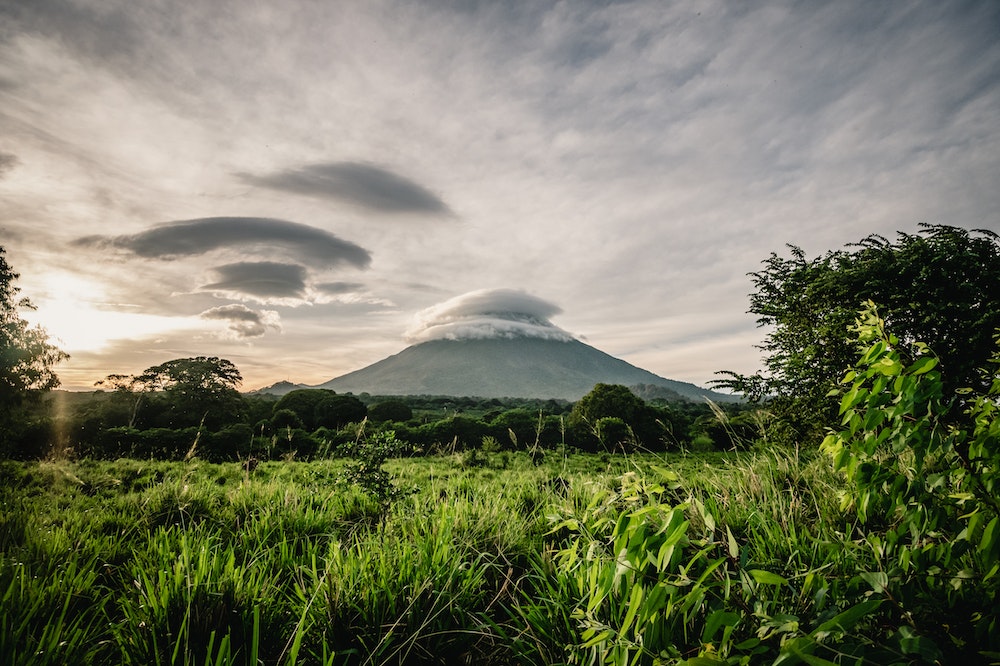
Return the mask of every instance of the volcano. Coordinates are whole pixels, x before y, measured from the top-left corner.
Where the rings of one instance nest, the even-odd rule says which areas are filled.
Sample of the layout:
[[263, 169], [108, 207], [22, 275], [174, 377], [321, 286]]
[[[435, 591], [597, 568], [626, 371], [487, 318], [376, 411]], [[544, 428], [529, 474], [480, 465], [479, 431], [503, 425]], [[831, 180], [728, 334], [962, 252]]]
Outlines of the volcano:
[[664, 390], [665, 396], [699, 400], [706, 398], [719, 402], [730, 402], [738, 399], [734, 396], [716, 393], [688, 383], [667, 379], [632, 365], [575, 339], [548, 339], [539, 337], [514, 335], [494, 338], [440, 339], [422, 342], [364, 368], [333, 379], [316, 387], [337, 391], [381, 395], [430, 395], [533, 398], [577, 400], [599, 383], [654, 386]]

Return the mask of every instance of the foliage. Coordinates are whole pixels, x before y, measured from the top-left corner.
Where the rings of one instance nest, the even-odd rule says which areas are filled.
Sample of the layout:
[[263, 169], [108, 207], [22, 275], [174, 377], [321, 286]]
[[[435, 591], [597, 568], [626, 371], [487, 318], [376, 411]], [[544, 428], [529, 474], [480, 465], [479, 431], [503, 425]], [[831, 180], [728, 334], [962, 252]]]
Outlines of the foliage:
[[[631, 663], [640, 664], [912, 664], [933, 662], [936, 639], [902, 623], [893, 598], [875, 590], [882, 560], [837, 501], [837, 489], [852, 490], [824, 457], [778, 452], [549, 456], [537, 467], [525, 451], [491, 453], [491, 464], [462, 466], [461, 456], [391, 458], [382, 465], [396, 486], [420, 489], [386, 506], [359, 486], [337, 487], [348, 461], [263, 462], [249, 473], [243, 462], [161, 462], [152, 460], [0, 462], [0, 663], [420, 664], [424, 663], [537, 664]], [[943, 602], [927, 625], [956, 628], [956, 609]], [[967, 594], [963, 612], [991, 611], [994, 599]], [[872, 532], [880, 522], [871, 514], [864, 525]], [[974, 654], [969, 664], [990, 659]]]
[[239, 370], [230, 361], [216, 357], [196, 357], [174, 360], [149, 368], [141, 374], [145, 384], [163, 392], [169, 406], [170, 423], [175, 426], [189, 426], [203, 423], [211, 428], [236, 421], [243, 407], [243, 399], [236, 389], [243, 380]]
[[[654, 450], [662, 450], [663, 427], [658, 421], [658, 413], [626, 387], [621, 385], [597, 383], [592, 390], [575, 404], [570, 415], [570, 424], [574, 426], [585, 426], [599, 445], [606, 450], [612, 450], [622, 445], [628, 450], [639, 444]], [[624, 433], [609, 422], [605, 424], [614, 430], [602, 434], [598, 426], [599, 421], [606, 418], [618, 419], [630, 429], [631, 433]]]
[[395, 399], [391, 399], [378, 402], [373, 404], [368, 407], [368, 416], [374, 422], [379, 423], [388, 421], [393, 422], [403, 422], [408, 421], [413, 418], [413, 411], [407, 403], [401, 400]]
[[808, 260], [801, 248], [790, 246], [790, 259], [771, 253], [762, 270], [751, 274], [755, 289], [750, 295], [750, 311], [758, 316], [758, 324], [771, 328], [759, 348], [765, 353], [764, 372], [752, 375], [721, 373], [730, 376], [715, 383], [745, 395], [752, 401], [765, 402], [793, 432], [790, 436], [798, 441], [822, 436], [824, 428], [837, 423], [836, 410], [825, 397], [854, 361], [854, 348], [846, 333], [854, 320], [856, 304], [869, 299], [880, 304], [887, 322], [905, 344], [920, 340], [933, 344], [945, 373], [943, 388], [946, 398], [963, 386], [985, 391], [989, 380], [979, 375], [993, 352], [992, 334], [1000, 325], [1000, 236], [985, 230], [970, 231], [943, 225], [922, 225], [917, 234], [899, 233], [895, 243], [874, 234], [847, 248]]
[[284, 395], [272, 406], [274, 415], [283, 410], [290, 410], [296, 414], [305, 428], [313, 430], [321, 425], [316, 421], [317, 407], [324, 399], [337, 394], [330, 389], [296, 389]]
[[397, 439], [394, 430], [384, 430], [369, 434], [363, 433], [349, 451], [354, 459], [347, 464], [342, 477], [345, 482], [356, 485], [369, 494], [382, 506], [386, 506], [410, 493], [409, 490], [401, 488], [394, 484], [388, 471], [383, 468], [388, 459], [403, 454], [407, 448], [406, 443]]
[[352, 423], [359, 423], [365, 420], [368, 414], [367, 407], [357, 398], [351, 395], [331, 395], [324, 398], [317, 403], [314, 410], [314, 419], [315, 427], [339, 428]]
[[719, 522], [710, 504], [690, 495], [684, 502], [672, 503], [666, 499], [682, 487], [678, 474], [661, 469], [658, 481], [625, 473], [617, 490], [594, 493], [586, 507], [555, 518], [553, 531], [567, 531], [572, 539], [556, 555], [554, 567], [559, 583], [552, 586], [553, 598], [522, 608], [532, 626], [551, 636], [557, 633], [549, 618], [561, 618], [565, 661], [572, 664], [684, 664], [699, 666], [765, 662], [827, 664], [837, 656], [877, 657], [877, 641], [853, 633], [881, 602], [848, 598], [827, 601], [830, 587], [820, 573], [837, 563], [807, 564], [804, 571], [777, 572], [756, 562], [767, 543], [739, 543], [732, 527]]
[[108, 386], [114, 390], [115, 402], [124, 406], [129, 415], [126, 423], [116, 424], [130, 427], [167, 427], [182, 428], [202, 425], [214, 429], [239, 421], [245, 412], [246, 402], [237, 389], [242, 381], [241, 373], [232, 362], [216, 357], [194, 357], [173, 360], [148, 368], [138, 375], [113, 374], [98, 382], [97, 386]]
[[[906, 343], [889, 332], [870, 301], [854, 326], [863, 349], [859, 364], [845, 377], [840, 404], [843, 430], [828, 435], [822, 447], [854, 486], [844, 497], [868, 528], [864, 538], [876, 557], [876, 568], [861, 574], [871, 584], [875, 596], [893, 604], [899, 633], [920, 644], [922, 653], [960, 655], [973, 660], [1000, 653], [1000, 609], [994, 603], [1000, 596], [1000, 413], [997, 408], [1000, 397], [1000, 353], [994, 353], [991, 385], [984, 391], [970, 389], [964, 396], [965, 410], [958, 413], [960, 402], [948, 398], [938, 358], [921, 342]], [[942, 611], [949, 619], [947, 632], [941, 625]]]
[[59, 380], [52, 367], [69, 356], [48, 342], [48, 334], [39, 326], [31, 327], [21, 316], [20, 311], [34, 309], [29, 299], [17, 296], [21, 289], [14, 284], [19, 276], [6, 261], [4, 248], [0, 246], [0, 458], [16, 454], [15, 443], [24, 434], [21, 427], [25, 420], [22, 408], [25, 403], [58, 386]]

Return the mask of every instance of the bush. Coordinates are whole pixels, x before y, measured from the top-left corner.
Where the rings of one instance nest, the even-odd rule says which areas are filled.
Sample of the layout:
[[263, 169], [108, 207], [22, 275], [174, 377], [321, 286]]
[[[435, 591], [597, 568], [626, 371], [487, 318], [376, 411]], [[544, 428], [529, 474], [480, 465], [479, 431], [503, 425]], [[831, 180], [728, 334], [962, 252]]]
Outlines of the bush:
[[845, 377], [839, 406], [844, 430], [828, 435], [822, 446], [854, 487], [843, 496], [844, 506], [852, 506], [868, 529], [865, 540], [879, 557], [880, 569], [859, 574], [871, 585], [873, 598], [884, 600], [889, 615], [884, 620], [898, 628], [894, 640], [921, 641], [922, 653], [932, 656], [947, 652], [957, 663], [963, 659], [973, 662], [1000, 650], [1000, 533], [1000, 406], [1000, 375], [997, 371], [1000, 353], [993, 354], [993, 370], [982, 374], [993, 379], [989, 391], [964, 391], [964, 411], [959, 411], [960, 402], [947, 397], [937, 359], [923, 343], [904, 344], [888, 331], [870, 302], [854, 327], [864, 350], [859, 364]]
[[403, 422], [408, 421], [413, 418], [413, 413], [411, 408], [405, 403], [399, 400], [387, 400], [371, 405], [368, 409], [368, 416], [371, 421], [378, 423], [390, 421], [391, 422]]

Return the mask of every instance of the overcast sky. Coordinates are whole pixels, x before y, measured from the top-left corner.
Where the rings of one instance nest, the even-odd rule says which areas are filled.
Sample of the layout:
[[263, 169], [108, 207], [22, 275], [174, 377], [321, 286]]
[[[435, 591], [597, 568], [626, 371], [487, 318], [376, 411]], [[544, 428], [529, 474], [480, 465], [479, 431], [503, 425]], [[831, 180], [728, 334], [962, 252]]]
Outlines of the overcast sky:
[[813, 256], [876, 233], [915, 232], [920, 221], [1000, 230], [1000, 2], [490, 2], [484, 1], [0, 0], [0, 244], [38, 310], [24, 315], [45, 327], [73, 357], [57, 368], [66, 388], [87, 390], [109, 373], [134, 373], [171, 359], [200, 355], [225, 357], [240, 367], [248, 390], [282, 380], [315, 384], [364, 366], [456, 324], [523, 305], [505, 326], [573, 336], [661, 376], [705, 385], [717, 370], [755, 371], [763, 332], [748, 313], [749, 272], [791, 242]]

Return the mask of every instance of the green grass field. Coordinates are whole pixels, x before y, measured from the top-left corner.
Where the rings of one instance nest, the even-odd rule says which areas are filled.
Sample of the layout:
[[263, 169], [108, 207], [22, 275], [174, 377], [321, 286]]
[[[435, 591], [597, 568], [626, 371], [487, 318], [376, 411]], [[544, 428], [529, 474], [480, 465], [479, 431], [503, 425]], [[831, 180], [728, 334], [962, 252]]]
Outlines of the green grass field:
[[840, 481], [824, 457], [771, 452], [634, 456], [548, 454], [540, 465], [524, 451], [391, 460], [386, 466], [404, 497], [388, 504], [340, 480], [345, 461], [266, 462], [250, 472], [238, 464], [148, 461], [0, 463], [0, 664], [322, 664], [807, 663], [856, 662], [855, 655], [888, 663], [920, 662], [919, 645], [890, 642], [884, 612], [890, 603], [877, 595], [878, 557], [861, 536], [854, 516], [839, 507]]

